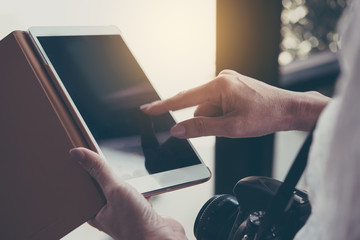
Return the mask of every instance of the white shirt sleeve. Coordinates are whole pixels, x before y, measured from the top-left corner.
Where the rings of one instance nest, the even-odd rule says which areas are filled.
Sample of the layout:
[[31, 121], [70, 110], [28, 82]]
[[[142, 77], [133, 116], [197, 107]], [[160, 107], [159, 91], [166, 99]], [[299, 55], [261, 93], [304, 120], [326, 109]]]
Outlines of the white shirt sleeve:
[[312, 214], [305, 226], [297, 235], [296, 239], [316, 239], [337, 240], [341, 239], [354, 240], [360, 239], [360, 184], [360, 0], [353, 0], [351, 5], [344, 14], [339, 30], [342, 38], [341, 43], [342, 47], [339, 53], [339, 61], [341, 70], [334, 99], [325, 109], [320, 118], [314, 135], [314, 139], [309, 158], [309, 164], [307, 168], [307, 177], [310, 190], [310, 198], [312, 206]]

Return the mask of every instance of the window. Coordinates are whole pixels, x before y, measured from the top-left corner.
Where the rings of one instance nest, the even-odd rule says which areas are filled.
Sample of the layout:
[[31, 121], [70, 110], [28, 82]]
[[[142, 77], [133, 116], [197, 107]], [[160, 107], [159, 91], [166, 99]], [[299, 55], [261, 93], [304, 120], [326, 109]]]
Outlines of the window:
[[283, 9], [281, 17], [282, 23], [281, 33], [283, 38], [281, 45], [281, 52], [279, 56], [279, 62], [281, 65], [285, 65], [297, 60], [306, 59], [311, 55], [318, 52], [326, 51], [337, 52], [337, 44], [339, 40], [339, 36], [336, 32], [336, 24], [348, 0], [283, 0]]

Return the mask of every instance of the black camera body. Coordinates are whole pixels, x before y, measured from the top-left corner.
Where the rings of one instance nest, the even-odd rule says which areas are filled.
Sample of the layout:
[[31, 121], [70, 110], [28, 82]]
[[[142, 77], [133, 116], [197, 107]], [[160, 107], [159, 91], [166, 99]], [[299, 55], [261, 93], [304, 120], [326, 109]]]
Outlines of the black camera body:
[[282, 240], [293, 239], [298, 230], [304, 225], [311, 212], [311, 207], [306, 193], [297, 189], [294, 190], [292, 197], [288, 205], [283, 212], [277, 214], [276, 219], [278, 219], [260, 239], [257, 235], [260, 227], [264, 220], [266, 213], [271, 202], [281, 186], [282, 182], [271, 178], [263, 177], [247, 177], [239, 181], [235, 186], [233, 190], [235, 197], [227, 194], [223, 195], [217, 195], [208, 200], [201, 209], [196, 219], [194, 227], [194, 234], [198, 240], [253, 240], [251, 239], [262, 240]]

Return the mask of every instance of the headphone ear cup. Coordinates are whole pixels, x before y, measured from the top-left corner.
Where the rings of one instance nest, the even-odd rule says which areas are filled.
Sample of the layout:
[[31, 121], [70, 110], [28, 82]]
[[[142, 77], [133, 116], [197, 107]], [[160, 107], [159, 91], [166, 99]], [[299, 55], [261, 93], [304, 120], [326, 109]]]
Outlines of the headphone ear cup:
[[194, 226], [194, 233], [197, 240], [222, 240], [227, 239], [230, 231], [233, 225], [239, 209], [239, 205], [235, 197], [228, 194], [222, 195], [216, 195], [209, 199], [203, 206], [199, 212], [196, 218]]

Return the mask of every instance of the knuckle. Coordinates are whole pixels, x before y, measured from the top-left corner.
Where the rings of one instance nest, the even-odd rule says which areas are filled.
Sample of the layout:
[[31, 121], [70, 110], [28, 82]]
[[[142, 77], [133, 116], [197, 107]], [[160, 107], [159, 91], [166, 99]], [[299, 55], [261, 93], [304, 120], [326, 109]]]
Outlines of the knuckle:
[[177, 94], [170, 98], [167, 98], [169, 99], [163, 101], [167, 107], [168, 109], [169, 110], [179, 105], [186, 96], [186, 92], [188, 91], [184, 90], [177, 93]]
[[118, 183], [111, 186], [109, 186], [109, 188], [107, 191], [107, 199], [110, 203], [117, 202], [122, 202], [127, 200], [130, 199], [133, 193], [131, 189], [129, 186], [123, 183]]
[[182, 90], [184, 91], [180, 91], [180, 92], [176, 94], [176, 98], [178, 99], [182, 99], [185, 95], [186, 94], [186, 90]]
[[198, 135], [204, 135], [206, 133], [207, 129], [206, 125], [204, 121], [204, 119], [200, 118], [195, 118], [194, 121], [194, 126]]
[[217, 78], [216, 77], [214, 84], [214, 88], [218, 91], [222, 91], [226, 90], [225, 91], [229, 89], [230, 87], [231, 89], [232, 81], [229, 77], [225, 76], [221, 76]]
[[107, 199], [111, 202], [113, 202], [115, 200], [119, 200], [119, 195], [122, 195], [118, 193], [120, 192], [120, 191], [118, 187], [110, 187], [112, 188], [108, 189], [107, 194]]
[[236, 74], [236, 72], [232, 70], [229, 69], [225, 69], [223, 70], [218, 74], [221, 75], [231, 75]]
[[103, 161], [95, 161], [89, 168], [88, 170], [89, 174], [95, 178], [97, 178], [103, 169], [105, 164]]

